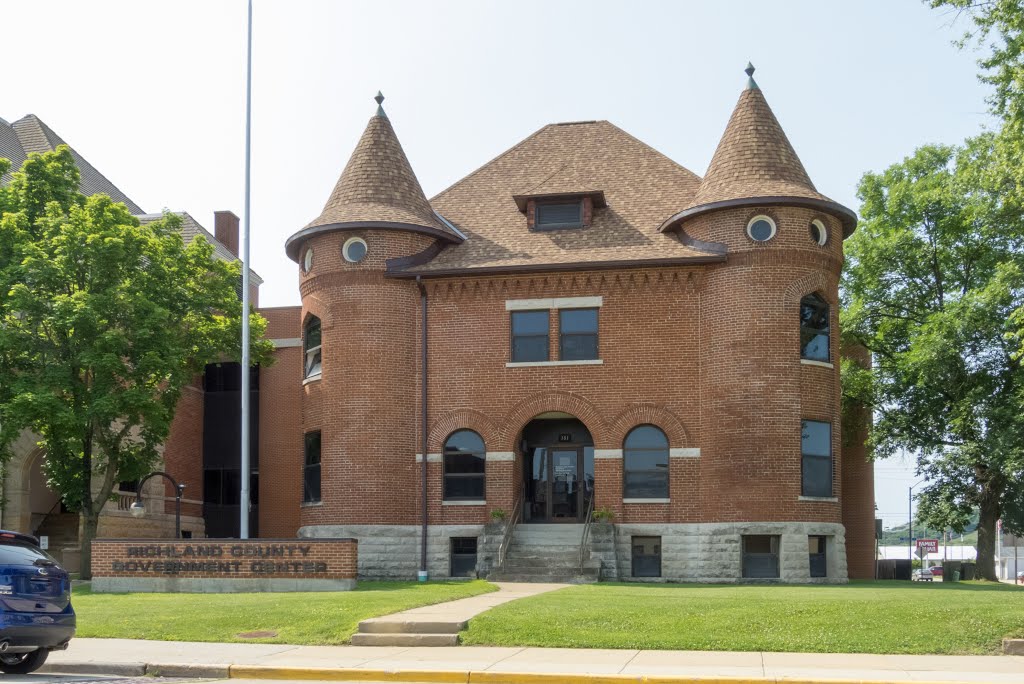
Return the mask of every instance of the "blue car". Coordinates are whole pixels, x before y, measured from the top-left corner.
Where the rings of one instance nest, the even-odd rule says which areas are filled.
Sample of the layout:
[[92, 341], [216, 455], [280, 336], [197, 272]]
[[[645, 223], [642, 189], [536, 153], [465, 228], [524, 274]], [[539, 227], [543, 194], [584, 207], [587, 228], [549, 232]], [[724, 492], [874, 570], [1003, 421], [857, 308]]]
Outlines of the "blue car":
[[71, 602], [71, 581], [69, 575], [56, 561], [40, 548], [37, 539], [28, 535], [0, 530], [0, 673], [25, 674], [37, 670], [46, 660], [50, 651], [66, 649], [75, 632], [76, 618]]

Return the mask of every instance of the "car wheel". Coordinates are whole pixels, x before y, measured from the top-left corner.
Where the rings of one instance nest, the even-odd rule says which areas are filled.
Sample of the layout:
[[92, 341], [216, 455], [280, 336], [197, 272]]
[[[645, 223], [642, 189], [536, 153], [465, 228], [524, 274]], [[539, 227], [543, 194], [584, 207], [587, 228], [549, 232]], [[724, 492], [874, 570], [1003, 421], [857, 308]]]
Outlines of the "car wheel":
[[4, 654], [0, 655], [0, 671], [10, 674], [27, 674], [35, 671], [41, 667], [45, 662], [48, 656], [49, 650], [41, 648], [28, 653], [8, 654]]

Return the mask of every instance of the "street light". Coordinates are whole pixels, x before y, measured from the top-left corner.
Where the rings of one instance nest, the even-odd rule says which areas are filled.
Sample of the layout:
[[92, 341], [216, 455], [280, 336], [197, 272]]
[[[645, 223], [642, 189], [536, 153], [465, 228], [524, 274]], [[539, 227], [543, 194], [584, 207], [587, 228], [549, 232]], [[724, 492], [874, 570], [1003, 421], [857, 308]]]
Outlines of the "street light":
[[[927, 481], [927, 477], [908, 487], [908, 510], [909, 514], [908, 533], [908, 545], [909, 557], [912, 564], [913, 556], [913, 524], [912, 501], [912, 493], [914, 488]], [[922, 561], [922, 569], [924, 566], [923, 559]]]
[[136, 517], [141, 517], [145, 514], [146, 510], [142, 501], [142, 494], [143, 488], [146, 482], [153, 477], [157, 476], [161, 476], [167, 479], [175, 489], [176, 495], [175, 538], [181, 538], [181, 529], [180, 525], [181, 511], [181, 500], [186, 484], [178, 484], [169, 474], [158, 471], [150, 474], [141, 480], [138, 486], [135, 500], [130, 507], [131, 514]]

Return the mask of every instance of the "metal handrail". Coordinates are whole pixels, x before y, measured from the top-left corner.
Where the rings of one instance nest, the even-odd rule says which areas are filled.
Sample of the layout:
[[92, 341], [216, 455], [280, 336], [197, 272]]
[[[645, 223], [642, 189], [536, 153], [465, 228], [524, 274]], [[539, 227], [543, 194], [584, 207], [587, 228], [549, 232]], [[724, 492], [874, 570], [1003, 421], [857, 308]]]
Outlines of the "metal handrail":
[[579, 549], [579, 574], [583, 575], [583, 568], [585, 561], [585, 552], [589, 538], [591, 524], [593, 515], [594, 503], [593, 495], [589, 502]]
[[501, 544], [499, 546], [497, 556], [497, 566], [499, 571], [503, 571], [509, 545], [510, 545], [514, 529], [521, 514], [525, 499], [525, 487], [520, 495], [508, 521]]

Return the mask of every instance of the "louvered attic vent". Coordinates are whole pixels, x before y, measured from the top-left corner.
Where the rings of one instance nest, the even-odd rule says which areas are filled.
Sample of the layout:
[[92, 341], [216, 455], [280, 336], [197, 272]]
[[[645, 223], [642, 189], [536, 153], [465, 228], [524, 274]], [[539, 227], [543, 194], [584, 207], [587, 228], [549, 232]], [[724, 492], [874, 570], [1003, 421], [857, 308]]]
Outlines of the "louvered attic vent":
[[535, 231], [583, 228], [589, 227], [595, 210], [607, 206], [603, 191], [591, 191], [514, 195], [513, 198], [520, 210], [526, 215], [528, 228]]
[[540, 230], [562, 228], [572, 228], [583, 227], [583, 213], [582, 200], [575, 200], [570, 202], [546, 203], [537, 203], [535, 211], [535, 229]]

